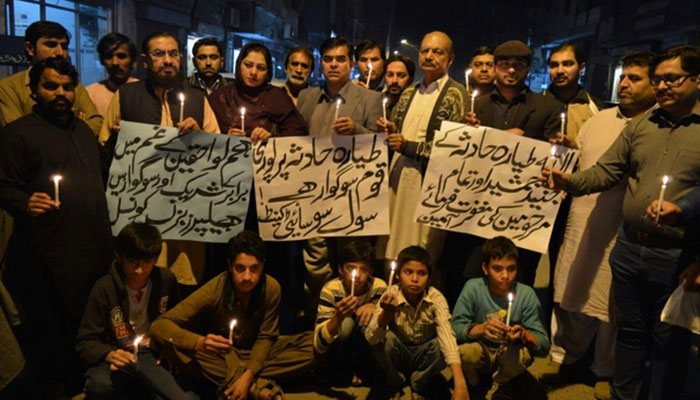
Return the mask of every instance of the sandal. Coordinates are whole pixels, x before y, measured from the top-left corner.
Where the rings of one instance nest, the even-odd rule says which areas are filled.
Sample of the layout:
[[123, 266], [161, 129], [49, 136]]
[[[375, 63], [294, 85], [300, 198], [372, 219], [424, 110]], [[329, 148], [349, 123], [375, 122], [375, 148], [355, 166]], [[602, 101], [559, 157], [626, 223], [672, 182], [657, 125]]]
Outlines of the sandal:
[[[284, 394], [281, 387], [273, 380], [259, 377], [254, 383], [251, 387], [250, 392], [250, 396], [255, 400], [284, 400]], [[263, 397], [263, 390], [268, 390], [267, 394]]]

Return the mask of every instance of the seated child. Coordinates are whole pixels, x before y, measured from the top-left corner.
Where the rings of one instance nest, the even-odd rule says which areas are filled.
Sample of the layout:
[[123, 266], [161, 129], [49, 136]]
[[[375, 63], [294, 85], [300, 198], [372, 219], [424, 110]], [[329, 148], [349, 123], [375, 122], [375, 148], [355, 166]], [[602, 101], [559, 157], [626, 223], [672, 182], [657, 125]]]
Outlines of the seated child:
[[393, 398], [400, 398], [401, 389], [406, 382], [410, 385], [415, 398], [426, 394], [427, 383], [448, 365], [453, 375], [454, 381], [453, 399], [468, 399], [467, 387], [461, 366], [455, 335], [450, 326], [450, 315], [446, 299], [437, 289], [428, 286], [432, 268], [430, 256], [426, 250], [417, 246], [411, 246], [402, 250], [398, 256], [398, 264], [399, 284], [388, 289], [380, 301], [380, 306], [376, 309], [365, 335], [370, 344], [384, 342], [387, 372], [387, 380], [389, 387], [397, 392]]
[[227, 251], [228, 269], [205, 284], [172, 309], [158, 318], [151, 326], [150, 333], [154, 339], [172, 349], [174, 353], [173, 361], [193, 379], [212, 381], [219, 389], [220, 398], [278, 400], [283, 399], [282, 389], [271, 379], [293, 378], [309, 372], [316, 360], [312, 342], [312, 331], [290, 336], [279, 336], [279, 312], [281, 288], [276, 279], [264, 273], [266, 254], [265, 244], [255, 232], [244, 231], [229, 240]]
[[[165, 268], [153, 268], [161, 249], [162, 240], [157, 228], [143, 223], [131, 223], [123, 228], [116, 238], [116, 259], [107, 275], [97, 281], [91, 291], [78, 331], [75, 348], [80, 359], [90, 367], [87, 372], [85, 390], [88, 398], [132, 398], [146, 392], [157, 399], [198, 399], [194, 393], [184, 391], [169, 372], [156, 361], [158, 357], [147, 334], [152, 320], [180, 301], [180, 295], [175, 276]], [[141, 339], [135, 352], [134, 342], [137, 337]], [[139, 393], [133, 393], [135, 387]]]
[[[459, 350], [463, 367], [471, 387], [478, 385], [479, 373], [493, 375], [494, 385], [494, 398], [512, 398], [512, 388], [508, 382], [526, 370], [533, 360], [532, 356], [544, 356], [548, 353], [549, 345], [548, 337], [541, 320], [540, 304], [533, 289], [526, 285], [515, 282], [517, 271], [517, 248], [510, 239], [500, 236], [486, 241], [482, 247], [482, 267], [485, 277], [471, 279], [465, 285], [457, 301], [451, 323], [460, 345]], [[508, 293], [513, 295], [509, 325], [507, 325]]]
[[[369, 347], [363, 332], [371, 319], [379, 299], [386, 289], [385, 281], [372, 276], [373, 270], [372, 264], [375, 258], [374, 248], [368, 241], [351, 241], [338, 251], [339, 277], [327, 282], [321, 291], [314, 334], [314, 348], [318, 354], [327, 354], [325, 362], [329, 368], [326, 370], [343, 375], [352, 376], [351, 384], [360, 386], [363, 382], [357, 373], [367, 371], [366, 366], [370, 364]], [[354, 296], [351, 296], [351, 286], [353, 271], [357, 272], [354, 282]], [[375, 345], [372, 350], [382, 349]]]

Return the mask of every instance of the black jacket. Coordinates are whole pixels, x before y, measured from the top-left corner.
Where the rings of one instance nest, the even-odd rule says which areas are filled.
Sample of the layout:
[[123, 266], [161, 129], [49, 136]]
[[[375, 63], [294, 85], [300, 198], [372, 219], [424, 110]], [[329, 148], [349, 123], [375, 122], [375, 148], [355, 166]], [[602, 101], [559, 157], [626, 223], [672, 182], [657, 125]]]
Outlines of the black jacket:
[[[75, 349], [80, 359], [88, 366], [93, 366], [101, 362], [110, 351], [120, 348], [125, 349], [133, 340], [134, 333], [128, 321], [129, 311], [129, 302], [121, 266], [114, 262], [108, 274], [100, 278], [92, 288], [81, 322], [76, 339]], [[148, 306], [148, 314], [150, 322], [180, 302], [181, 298], [176, 279], [172, 273], [166, 268], [154, 267], [150, 277], [152, 284]]]

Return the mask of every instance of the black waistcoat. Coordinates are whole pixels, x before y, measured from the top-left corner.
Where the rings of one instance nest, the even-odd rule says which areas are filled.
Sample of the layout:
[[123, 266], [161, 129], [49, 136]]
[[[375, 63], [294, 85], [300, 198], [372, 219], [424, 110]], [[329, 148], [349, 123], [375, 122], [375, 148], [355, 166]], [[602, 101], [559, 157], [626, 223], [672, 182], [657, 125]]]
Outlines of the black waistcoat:
[[[119, 89], [121, 120], [160, 125], [162, 115], [162, 105], [152, 86], [145, 80], [124, 84]], [[185, 92], [184, 118], [193, 117], [203, 129], [204, 101], [206, 94], [203, 90], [195, 88], [185, 84], [168, 92], [167, 100], [174, 126], [179, 122], [180, 108], [179, 93]]]

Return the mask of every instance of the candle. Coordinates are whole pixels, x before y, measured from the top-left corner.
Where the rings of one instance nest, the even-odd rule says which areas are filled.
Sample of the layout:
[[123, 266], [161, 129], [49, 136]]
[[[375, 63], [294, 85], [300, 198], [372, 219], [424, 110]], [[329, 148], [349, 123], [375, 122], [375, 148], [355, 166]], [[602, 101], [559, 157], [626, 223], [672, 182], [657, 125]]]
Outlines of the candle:
[[62, 175], [54, 175], [52, 178], [54, 184], [55, 202], [60, 204], [59, 187], [59, 183], [62, 179]]
[[352, 273], [351, 284], [351, 296], [354, 296], [355, 278], [356, 278], [357, 269], [353, 269]]
[[513, 296], [512, 292], [508, 294], [508, 308], [506, 318], [506, 325], [509, 326], [510, 326], [511, 313], [512, 310]]
[[373, 69], [373, 66], [371, 62], [369, 64], [369, 69], [366, 81], [366, 85], [369, 90], [370, 87], [370, 82]]
[[241, 107], [240, 109], [241, 117], [241, 129], [245, 135], [245, 115], [246, 111], [245, 107]]
[[135, 338], [133, 343], [134, 345], [134, 349], [133, 354], [135, 358], [138, 358], [138, 347], [139, 343], [143, 340], [144, 335], [140, 335]]
[[386, 108], [388, 100], [387, 96], [386, 98], [385, 96], [382, 101], [383, 117], [385, 121], [387, 118]]
[[566, 120], [566, 113], [564, 112], [562, 112], [560, 117], [561, 119], [561, 125], [560, 129], [562, 136], [563, 138], [565, 134]]
[[338, 119], [339, 110], [342, 100], [343, 99], [338, 98], [336, 102], [335, 119], [334, 121]]
[[232, 319], [229, 326], [229, 333], [228, 340], [232, 342], [233, 337], [233, 333], [236, 323], [237, 325], [237, 321], [236, 319]]
[[667, 186], [669, 180], [668, 176], [664, 175], [662, 180], [662, 184], [659, 196], [657, 210], [655, 222], [657, 224], [659, 224], [660, 215], [662, 208], [662, 204], [664, 200], [664, 197]]
[[474, 106], [475, 98], [476, 98], [478, 94], [478, 90], [474, 90], [473, 94], [472, 92], [471, 101], [470, 112], [473, 113], [474, 113]]
[[396, 265], [396, 261], [392, 261], [391, 264], [391, 269], [389, 281], [387, 290], [391, 287], [395, 273]]
[[180, 106], [179, 121], [182, 122], [184, 118], [184, 106], [185, 98], [184, 93], [179, 93]]
[[469, 93], [470, 90], [468, 89], [470, 88], [469, 81], [469, 76], [472, 72], [472, 69], [470, 68], [465, 71], [465, 86], [468, 93]]
[[553, 144], [551, 147], [550, 156], [548, 160], [550, 172], [549, 178], [548, 182], [551, 183], [552, 181], [553, 172], [554, 166], [556, 162], [556, 148]]

